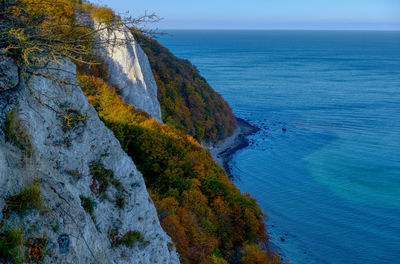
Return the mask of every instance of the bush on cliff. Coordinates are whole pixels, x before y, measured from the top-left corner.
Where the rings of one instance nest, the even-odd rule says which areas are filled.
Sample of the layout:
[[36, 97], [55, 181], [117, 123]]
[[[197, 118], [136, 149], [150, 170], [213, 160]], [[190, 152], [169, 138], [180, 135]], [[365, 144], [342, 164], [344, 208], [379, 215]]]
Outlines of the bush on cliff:
[[[259, 255], [256, 259], [264, 259], [268, 264], [271, 259], [267, 253], [261, 250], [255, 252], [256, 242], [266, 240], [266, 235], [263, 214], [256, 201], [247, 194], [243, 195], [229, 180], [220, 166], [214, 162], [208, 151], [202, 148], [195, 139], [166, 125], [161, 125], [154, 119], [150, 119], [148, 115], [126, 104], [119, 96], [114, 89], [108, 86], [102, 79], [91, 76], [79, 75], [79, 81], [90, 102], [96, 109], [100, 117], [104, 122], [114, 133], [127, 153], [131, 156], [138, 168], [143, 174], [149, 191], [156, 205], [163, 228], [172, 238], [181, 257], [182, 263], [225, 263], [223, 259], [233, 262], [239, 261], [238, 256], [241, 248], [249, 248], [248, 259], [254, 259], [254, 254]], [[244, 245], [255, 245], [251, 249]], [[245, 261], [242, 263], [259, 263]]]

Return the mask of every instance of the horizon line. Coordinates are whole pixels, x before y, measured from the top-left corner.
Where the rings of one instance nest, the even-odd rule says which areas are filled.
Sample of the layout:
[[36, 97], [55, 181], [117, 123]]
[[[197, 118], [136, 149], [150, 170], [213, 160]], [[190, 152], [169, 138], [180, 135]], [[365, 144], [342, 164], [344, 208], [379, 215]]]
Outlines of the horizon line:
[[398, 29], [332, 29], [328, 28], [324, 29], [317, 29], [309, 28], [311, 29], [297, 28], [267, 28], [263, 29], [251, 28], [159, 28], [156, 30], [190, 30], [194, 31], [196, 30], [200, 31], [204, 30], [208, 30], [213, 31], [211, 30], [219, 31], [223, 30], [228, 31], [236, 31], [240, 30], [251, 31], [376, 31], [395, 32], [399, 32], [400, 28]]

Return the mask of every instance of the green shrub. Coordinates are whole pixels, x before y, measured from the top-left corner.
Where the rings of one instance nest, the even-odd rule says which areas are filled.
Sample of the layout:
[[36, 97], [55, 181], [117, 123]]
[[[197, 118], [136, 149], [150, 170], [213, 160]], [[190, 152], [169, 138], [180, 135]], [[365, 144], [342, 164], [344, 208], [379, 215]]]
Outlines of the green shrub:
[[5, 133], [8, 141], [12, 142], [15, 145], [21, 149], [25, 151], [28, 156], [31, 156], [33, 152], [33, 149], [30, 137], [27, 135], [26, 131], [23, 126], [22, 127], [21, 121], [18, 117], [18, 110], [14, 110], [6, 115], [5, 126]]
[[113, 171], [105, 168], [104, 165], [101, 160], [90, 162], [89, 166], [90, 172], [91, 177], [92, 175], [92, 185], [91, 183], [90, 188], [94, 194], [103, 194], [107, 191], [111, 184], [112, 185], [119, 191], [123, 191], [123, 187], [122, 183], [118, 180], [114, 178], [114, 174]]
[[117, 197], [116, 202], [117, 206], [122, 209], [122, 207], [123, 209], [126, 203], [125, 197], [124, 196], [119, 194]]
[[143, 236], [140, 232], [136, 231], [129, 231], [121, 238], [116, 241], [115, 245], [124, 245], [128, 247], [132, 248], [136, 242], [142, 242], [144, 241], [144, 237]]
[[43, 200], [41, 196], [41, 192], [39, 186], [39, 184], [35, 181], [32, 186], [26, 187], [18, 194], [10, 197], [6, 199], [7, 202], [9, 206], [10, 210], [23, 214], [30, 210], [37, 209], [37, 210], [41, 208], [43, 204]]
[[90, 186], [92, 191], [96, 194], [100, 194], [106, 192], [110, 185], [110, 181], [113, 179], [114, 175], [112, 170], [106, 169], [102, 163], [103, 162], [97, 161], [92, 161], [89, 166], [90, 170], [90, 173], [93, 179], [93, 182], [91, 186]]
[[94, 200], [93, 201], [90, 197], [86, 197], [81, 195], [80, 197], [81, 201], [81, 204], [85, 211], [90, 215], [94, 222], [96, 222], [94, 215], [94, 208], [96, 204]]
[[15, 263], [22, 263], [23, 259], [22, 255], [23, 239], [23, 232], [18, 228], [12, 228], [0, 233], [0, 263], [8, 262]]
[[58, 224], [55, 224], [53, 227], [53, 231], [54, 233], [58, 233], [59, 229], [60, 229]]

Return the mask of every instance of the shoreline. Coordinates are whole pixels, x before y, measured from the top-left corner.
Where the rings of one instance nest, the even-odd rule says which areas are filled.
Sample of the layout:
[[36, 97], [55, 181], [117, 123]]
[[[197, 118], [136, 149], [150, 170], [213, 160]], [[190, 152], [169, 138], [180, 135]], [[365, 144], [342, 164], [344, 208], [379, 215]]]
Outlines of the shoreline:
[[231, 172], [231, 167], [229, 166], [229, 162], [234, 154], [241, 149], [245, 148], [249, 145], [249, 141], [246, 137], [256, 133], [261, 129], [256, 126], [251, 124], [247, 121], [240, 118], [236, 118], [237, 122], [237, 125], [232, 135], [226, 138], [221, 142], [214, 145], [208, 148], [214, 160], [223, 168], [230, 179], [233, 179], [233, 176]]
[[[232, 183], [234, 178], [231, 172], [232, 168], [229, 166], [229, 162], [234, 154], [238, 151], [245, 148], [249, 145], [249, 141], [247, 137], [256, 133], [262, 129], [256, 126], [251, 124], [247, 121], [241, 118], [236, 118], [237, 122], [237, 125], [232, 135], [224, 139], [222, 142], [214, 144], [214, 145], [208, 148], [215, 162], [217, 162], [225, 171]], [[272, 244], [270, 240], [269, 234], [267, 231], [267, 240], [262, 241], [262, 246], [264, 250], [268, 252], [271, 256], [278, 252], [277, 248]], [[264, 217], [264, 222], [266, 219]]]

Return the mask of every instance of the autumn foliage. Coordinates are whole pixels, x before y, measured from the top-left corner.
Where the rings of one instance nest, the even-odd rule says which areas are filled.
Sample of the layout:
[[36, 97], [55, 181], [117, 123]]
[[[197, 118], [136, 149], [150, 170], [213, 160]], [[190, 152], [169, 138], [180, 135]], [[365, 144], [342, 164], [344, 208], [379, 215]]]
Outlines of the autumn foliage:
[[[75, 62], [80, 67], [79, 82], [90, 103], [97, 111], [99, 116], [120, 142], [124, 150], [128, 153], [144, 176], [148, 190], [155, 203], [162, 226], [171, 237], [183, 263], [211, 263], [215, 264], [236, 263], [277, 263], [258, 244], [267, 239], [263, 214], [256, 201], [247, 194], [243, 194], [231, 183], [221, 167], [215, 163], [209, 152], [200, 146], [199, 141], [217, 141], [232, 133], [236, 123], [235, 119], [230, 108], [220, 95], [214, 92], [197, 70], [190, 62], [176, 58], [157, 42], [140, 34], [135, 34], [149, 57], [158, 86], [163, 118], [166, 124], [160, 124], [145, 113], [135, 109], [124, 102], [113, 88], [104, 81], [105, 74], [104, 69], [91, 61], [92, 47], [96, 44], [91, 37], [91, 29], [86, 28], [75, 20], [77, 12], [92, 12], [93, 17], [105, 23], [111, 22], [115, 18], [110, 10], [71, 0], [17, 0], [6, 3], [15, 3], [0, 12], [0, 19], [3, 26], [0, 32], [1, 41], [0, 46], [4, 54], [23, 61], [25, 65], [45, 64], [49, 62], [56, 62], [65, 57]], [[92, 176], [105, 187], [105, 183], [113, 179], [111, 174], [97, 165], [97, 169], [104, 177], [100, 178], [95, 172]], [[141, 237], [136, 233], [128, 233], [120, 238], [127, 243], [133, 243]], [[97, 73], [93, 76], [84, 74], [92, 74], [96, 67]], [[70, 123], [66, 119], [66, 128], [70, 128]], [[12, 28], [14, 24], [21, 27]]]
[[79, 80], [82, 88], [88, 97], [90, 103], [94, 106], [103, 122], [112, 130], [124, 149], [133, 159], [138, 168], [143, 174], [149, 191], [155, 203], [161, 223], [165, 231], [171, 236], [180, 255], [182, 263], [235, 263], [239, 261], [240, 256], [244, 256], [243, 263], [271, 263], [253, 261], [272, 261], [268, 254], [261, 249], [257, 250], [257, 243], [266, 239], [266, 233], [263, 215], [256, 201], [247, 194], [243, 195], [229, 180], [221, 167], [214, 162], [208, 151], [202, 148], [197, 141], [190, 136], [169, 127], [165, 124], [161, 125], [154, 119], [150, 119], [147, 114], [136, 110], [121, 99], [114, 89], [109, 86], [100, 78], [92, 76], [80, 75]]
[[6, 0], [0, 13], [0, 18], [2, 25], [0, 32], [1, 47], [4, 54], [11, 56], [21, 65], [25, 65], [36, 66], [50, 62], [57, 62], [61, 59], [66, 57], [76, 62], [88, 61], [88, 58], [91, 53], [91, 43], [90, 30], [84, 27], [76, 21], [75, 14], [82, 6], [78, 1], [70, 0], [18, 0], [12, 1]]
[[158, 90], [158, 97], [162, 111], [162, 120], [170, 126], [174, 127], [191, 135], [199, 141], [214, 142], [222, 139], [233, 133], [236, 124], [236, 120], [231, 109], [221, 96], [212, 89], [196, 68], [188, 60], [184, 60], [176, 57], [166, 48], [162, 46], [159, 42], [132, 29], [135, 38], [148, 56], [157, 84]]

